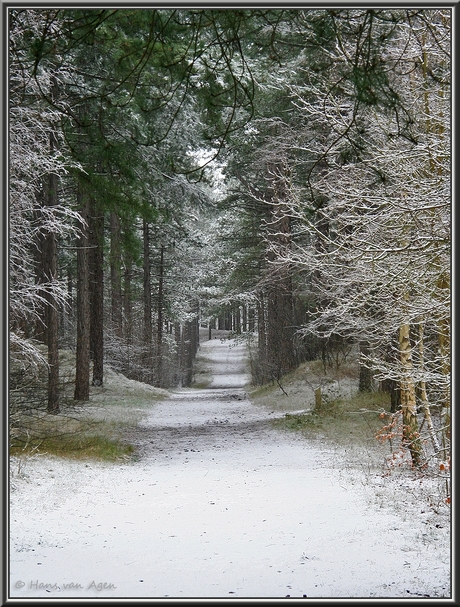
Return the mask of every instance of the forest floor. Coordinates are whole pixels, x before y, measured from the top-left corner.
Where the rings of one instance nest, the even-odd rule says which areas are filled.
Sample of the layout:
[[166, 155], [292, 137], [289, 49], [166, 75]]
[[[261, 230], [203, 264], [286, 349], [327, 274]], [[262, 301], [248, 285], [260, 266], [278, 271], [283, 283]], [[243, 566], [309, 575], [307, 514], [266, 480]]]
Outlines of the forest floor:
[[[197, 361], [195, 386], [166, 394], [108, 372], [105, 387], [96, 389], [85, 414], [99, 420], [106, 416], [115, 428], [118, 421], [125, 441], [134, 446], [134, 452], [113, 462], [53, 456], [45, 453], [12, 456], [10, 467], [10, 598], [77, 599], [94, 598], [166, 600], [213, 599], [357, 599], [451, 599], [451, 540], [450, 507], [444, 503], [442, 482], [434, 476], [417, 474], [406, 467], [387, 467], [388, 446], [375, 440], [379, 402], [355, 411], [331, 410], [338, 397], [356, 393], [356, 377], [344, 367], [331, 378], [316, 365], [305, 366], [282, 384], [256, 390], [250, 387], [245, 345], [216, 336], [213, 340], [202, 339]], [[314, 391], [320, 385], [323, 390], [325, 407], [330, 409], [325, 419], [313, 415]], [[308, 415], [312, 421], [301, 431], [289, 430]]]

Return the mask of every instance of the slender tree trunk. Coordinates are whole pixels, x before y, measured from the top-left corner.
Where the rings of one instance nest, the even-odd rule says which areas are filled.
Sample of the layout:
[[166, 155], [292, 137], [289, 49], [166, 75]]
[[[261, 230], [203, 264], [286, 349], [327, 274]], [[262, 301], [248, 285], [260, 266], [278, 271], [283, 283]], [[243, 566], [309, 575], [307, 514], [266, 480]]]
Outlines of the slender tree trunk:
[[[58, 305], [55, 297], [52, 292], [47, 291], [45, 295], [46, 303], [45, 323], [46, 329], [46, 341], [48, 348], [48, 397], [47, 408], [48, 412], [55, 414], [59, 412], [60, 407], [59, 402], [59, 332]], [[58, 273], [57, 260], [57, 241], [56, 236], [53, 232], [47, 231], [44, 237], [44, 246], [43, 271], [46, 282], [51, 283], [57, 280]], [[47, 206], [55, 206], [58, 202], [58, 179], [57, 175], [50, 174], [48, 177]], [[53, 133], [50, 138], [51, 151], [55, 150], [57, 143]]]
[[[427, 424], [430, 436], [435, 451], [438, 455], [441, 450], [434, 428], [427, 393], [425, 380], [423, 378], [420, 382], [420, 398], [421, 404], [424, 414], [424, 419]], [[422, 320], [419, 325], [418, 345], [419, 361], [420, 369], [424, 375], [424, 323]]]
[[179, 323], [175, 323], [174, 327], [174, 331], [176, 347], [177, 354], [176, 358], [177, 374], [175, 380], [178, 386], [182, 387], [183, 383], [182, 376], [183, 347], [182, 338], [182, 328]]
[[285, 261], [282, 266], [272, 266], [273, 262], [279, 259], [288, 258], [292, 244], [291, 221], [287, 205], [288, 191], [289, 170], [285, 162], [269, 163], [268, 173], [272, 182], [272, 200], [269, 206], [269, 221], [268, 246], [266, 254], [267, 263], [270, 273], [267, 277], [267, 354], [271, 369], [271, 379], [278, 379], [296, 366], [293, 338], [294, 338], [293, 293], [291, 270], [289, 262]]
[[415, 386], [412, 377], [412, 358], [410, 340], [410, 325], [406, 323], [400, 326], [399, 339], [400, 358], [403, 376], [400, 383], [401, 397], [401, 404], [403, 423], [403, 441], [410, 451], [413, 465], [417, 467], [420, 465], [421, 449], [417, 416]]
[[183, 380], [185, 386], [190, 386], [192, 382], [193, 376], [193, 369], [192, 364], [193, 360], [192, 347], [192, 329], [190, 321], [186, 321], [184, 324], [182, 336], [182, 352], [183, 356], [182, 358]]
[[256, 375], [255, 379], [256, 383], [262, 384], [268, 381], [269, 374], [267, 371], [267, 332], [266, 321], [265, 298], [264, 294], [260, 291], [257, 303], [257, 318], [258, 340], [258, 360], [255, 366]]
[[122, 314], [122, 300], [121, 277], [121, 233], [119, 217], [114, 211], [110, 216], [111, 249], [110, 256], [111, 290], [111, 309], [112, 325], [114, 334], [117, 338], [121, 339], [123, 335]]
[[163, 383], [163, 350], [163, 326], [164, 320], [163, 316], [164, 302], [164, 246], [161, 244], [160, 253], [160, 257], [158, 277], [158, 306], [157, 329], [157, 379], [156, 383], [160, 388]]
[[[438, 321], [438, 342], [440, 362], [440, 366], [444, 380], [444, 388], [442, 396], [442, 411], [441, 411], [443, 422], [442, 424], [444, 429], [442, 435], [443, 446], [446, 459], [450, 456], [451, 422], [451, 407], [450, 384], [449, 378], [451, 374], [450, 353], [450, 319], [446, 318]], [[438, 282], [438, 288], [441, 294], [448, 298], [450, 287], [450, 279], [446, 274], [442, 274]]]
[[200, 329], [200, 308], [198, 300], [195, 305], [195, 317], [192, 322], [193, 330], [193, 359], [194, 359], [198, 350], [200, 342], [199, 327]]
[[124, 335], [128, 344], [132, 344], [133, 324], [133, 303], [132, 299], [133, 297], [132, 290], [133, 268], [133, 261], [131, 256], [128, 251], [127, 255], [124, 274], [123, 306], [124, 313], [125, 327]]
[[89, 400], [90, 370], [90, 309], [89, 286], [89, 243], [88, 226], [89, 212], [87, 195], [79, 187], [78, 198], [82, 217], [86, 223], [78, 240], [77, 257], [77, 335], [76, 358], [76, 375], [74, 396], [74, 400], [85, 401]]
[[143, 364], [146, 369], [147, 383], [153, 382], [153, 336], [152, 313], [151, 271], [150, 254], [150, 235], [149, 224], [143, 219], [143, 328], [144, 358]]
[[93, 370], [92, 385], [100, 387], [103, 383], [103, 358], [104, 354], [103, 341], [103, 303], [104, 297], [103, 278], [103, 254], [104, 232], [104, 214], [95, 207], [94, 200], [91, 200], [91, 204], [89, 222], [89, 229], [90, 247], [89, 252], [90, 274], [90, 328], [91, 356], [93, 363]]
[[[34, 256], [34, 263], [35, 285], [43, 285], [46, 281], [44, 264], [45, 263], [46, 236], [40, 229], [36, 235], [33, 248]], [[46, 304], [39, 300], [36, 305], [37, 315], [33, 330], [34, 338], [47, 345], [47, 331], [46, 308]], [[50, 176], [43, 184], [43, 186], [36, 194], [37, 207], [34, 212], [34, 220], [38, 226], [42, 220], [42, 212], [41, 207], [47, 204], [45, 197], [49, 196]], [[37, 291], [40, 298], [46, 299], [46, 291], [41, 289]]]

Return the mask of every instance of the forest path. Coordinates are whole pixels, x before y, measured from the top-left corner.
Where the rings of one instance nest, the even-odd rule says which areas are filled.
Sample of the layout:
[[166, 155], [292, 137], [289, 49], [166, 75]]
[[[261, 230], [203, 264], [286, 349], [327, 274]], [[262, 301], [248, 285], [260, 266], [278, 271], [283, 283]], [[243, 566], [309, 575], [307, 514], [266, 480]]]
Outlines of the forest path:
[[208, 387], [203, 389], [185, 388], [173, 392], [170, 398], [157, 404], [139, 425], [134, 436], [130, 434], [129, 439], [135, 442], [139, 452], [144, 457], [165, 457], [170, 459], [188, 452], [188, 457], [204, 448], [219, 449], [224, 448], [237, 449], [239, 442], [254, 441], [256, 435], [271, 433], [270, 421], [276, 414], [251, 404], [245, 389], [250, 381], [247, 366], [246, 346], [233, 340], [223, 340], [218, 338], [202, 342], [197, 357], [205, 362], [211, 378]]
[[[419, 504], [405, 517], [388, 508], [367, 484], [363, 470], [343, 471], [345, 460], [325, 445], [271, 427], [271, 413], [250, 403], [244, 389], [247, 379], [243, 346], [217, 340], [202, 343], [200, 351], [214, 370], [209, 389], [182, 389], [165, 401], [155, 402], [133, 438], [139, 441], [140, 458], [123, 464], [85, 464], [52, 458], [40, 459], [32, 463], [30, 489], [26, 485], [13, 497], [11, 577], [12, 597], [161, 599], [230, 598], [332, 598], [444, 596], [449, 592], [448, 529], [436, 529], [415, 517]], [[441, 536], [446, 548], [439, 553]]]

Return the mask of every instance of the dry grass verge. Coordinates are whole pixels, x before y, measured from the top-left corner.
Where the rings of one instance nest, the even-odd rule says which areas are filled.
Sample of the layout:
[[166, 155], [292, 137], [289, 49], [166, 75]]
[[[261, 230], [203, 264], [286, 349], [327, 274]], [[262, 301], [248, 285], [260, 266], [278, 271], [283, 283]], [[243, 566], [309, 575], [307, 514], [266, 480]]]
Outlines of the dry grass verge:
[[[345, 449], [350, 459], [355, 459], [355, 463], [364, 462], [368, 465], [381, 467], [385, 458], [390, 452], [390, 446], [379, 444], [375, 435], [382, 426], [380, 414], [383, 410], [388, 410], [390, 405], [389, 394], [380, 392], [362, 393], [358, 391], [359, 370], [357, 364], [345, 363], [338, 368], [324, 368], [321, 361], [312, 361], [303, 364], [291, 373], [282, 378], [280, 385], [274, 383], [255, 388], [248, 393], [255, 405], [279, 412], [285, 412], [284, 417], [272, 421], [276, 428], [299, 432], [308, 440], [326, 442], [330, 448]], [[321, 392], [321, 404], [318, 408], [316, 392], [319, 388]]]
[[151, 407], [152, 402], [169, 397], [169, 392], [128, 379], [106, 367], [103, 386], [95, 387], [91, 386], [89, 402], [78, 402], [73, 400], [73, 394], [75, 367], [75, 356], [71, 351], [61, 351], [60, 387], [61, 397], [60, 412], [55, 415], [46, 412], [46, 378], [39, 376], [34, 379], [34, 399], [27, 398], [27, 392], [18, 390], [12, 394], [10, 406], [10, 455], [15, 456], [38, 454], [47, 454], [76, 459], [91, 459], [111, 461], [135, 457], [135, 449], [125, 438], [129, 430], [137, 426]]

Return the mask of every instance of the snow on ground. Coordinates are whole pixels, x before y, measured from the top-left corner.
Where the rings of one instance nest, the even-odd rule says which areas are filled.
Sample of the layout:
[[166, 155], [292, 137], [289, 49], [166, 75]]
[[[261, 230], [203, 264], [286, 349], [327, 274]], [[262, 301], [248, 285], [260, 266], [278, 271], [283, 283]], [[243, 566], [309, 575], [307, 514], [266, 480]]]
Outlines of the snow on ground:
[[[450, 597], [450, 531], [447, 513], [434, 511], [412, 497], [411, 492], [392, 481], [372, 478], [361, 469], [341, 468], [339, 451], [270, 426], [273, 413], [251, 404], [243, 387], [249, 381], [244, 362], [244, 346], [213, 339], [200, 346], [200, 354], [212, 362], [213, 376], [209, 389], [176, 391], [168, 400], [152, 402], [151, 409], [130, 438], [139, 445], [140, 459], [120, 464], [69, 461], [47, 456], [34, 457], [23, 462], [20, 474], [16, 471], [10, 497], [10, 598], [46, 598], [176, 599], [209, 598], [391, 598]], [[416, 482], [406, 478], [407, 487]]]

